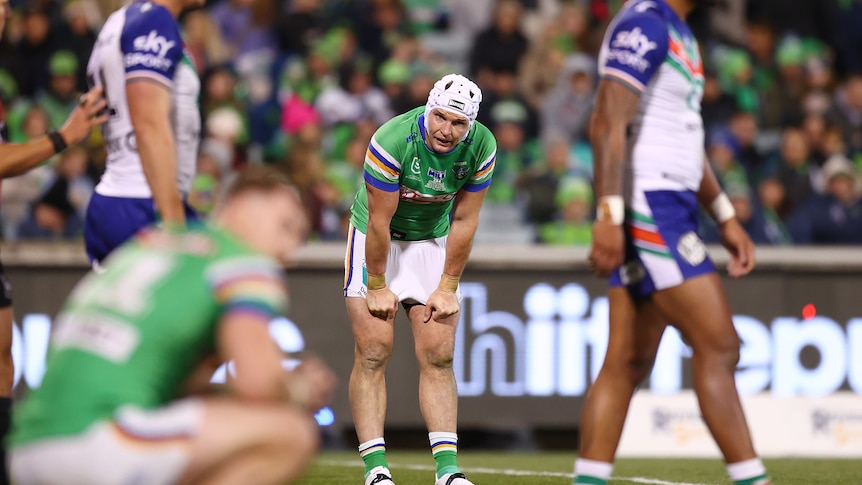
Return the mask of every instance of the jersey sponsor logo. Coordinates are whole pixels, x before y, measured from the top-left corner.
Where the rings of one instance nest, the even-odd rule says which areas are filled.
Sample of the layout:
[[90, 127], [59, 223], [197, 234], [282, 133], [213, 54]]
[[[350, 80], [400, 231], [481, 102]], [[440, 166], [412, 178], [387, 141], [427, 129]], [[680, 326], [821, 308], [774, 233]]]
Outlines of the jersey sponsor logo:
[[651, 64], [644, 56], [651, 51], [657, 48], [657, 44], [649, 39], [638, 26], [629, 31], [618, 32], [610, 45], [611, 49], [608, 52], [608, 61], [615, 61], [619, 63], [633, 68], [640, 72], [644, 72], [649, 68]]
[[137, 147], [136, 138], [134, 132], [129, 132], [124, 135], [110, 138], [105, 142], [106, 150], [110, 153], [125, 151], [137, 152]]
[[443, 182], [446, 176], [446, 171], [440, 171], [429, 168], [427, 174], [431, 179], [425, 185], [425, 187], [436, 191], [444, 191], [446, 190], [445, 186]]
[[153, 69], [164, 70], [168, 70], [172, 66], [173, 61], [165, 57], [170, 49], [176, 45], [175, 41], [168, 40], [166, 37], [158, 35], [157, 30], [151, 30], [148, 35], [135, 38], [133, 42], [133, 46], [136, 52], [127, 53], [124, 58], [126, 68], [140, 66]]
[[109, 316], [92, 313], [67, 313], [59, 317], [53, 339], [55, 349], [73, 348], [94, 354], [114, 363], [125, 363], [137, 347], [140, 340], [138, 329], [131, 324]]
[[166, 37], [158, 35], [157, 30], [151, 30], [147, 36], [140, 36], [134, 39], [133, 44], [134, 49], [138, 51], [155, 53], [159, 57], [165, 57], [170, 49], [176, 45], [176, 41], [169, 41]]
[[416, 139], [419, 135], [417, 132], [413, 132], [406, 138], [405, 142], [409, 143]]
[[702, 263], [706, 259], [707, 253], [705, 245], [699, 237], [693, 231], [689, 231], [681, 237], [677, 245], [677, 250], [681, 257], [688, 263], [693, 266], [696, 266]]
[[445, 179], [446, 175], [446, 171], [439, 171], [429, 167], [427, 175], [432, 178], [434, 179], [441, 180]]
[[454, 198], [456, 194], [443, 194], [437, 195], [425, 194], [401, 185], [400, 190], [400, 199], [403, 200], [421, 204], [438, 203], [446, 202]]

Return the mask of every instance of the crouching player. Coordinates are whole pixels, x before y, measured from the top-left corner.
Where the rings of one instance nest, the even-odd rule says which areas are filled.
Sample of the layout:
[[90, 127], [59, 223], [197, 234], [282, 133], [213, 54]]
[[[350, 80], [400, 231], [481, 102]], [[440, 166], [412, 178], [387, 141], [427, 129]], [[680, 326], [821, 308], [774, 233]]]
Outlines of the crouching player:
[[[334, 385], [334, 376], [320, 361], [307, 361], [288, 374], [281, 368], [282, 354], [268, 333], [268, 322], [284, 310], [286, 299], [279, 263], [289, 258], [303, 240], [307, 226], [300, 203], [285, 181], [272, 171], [260, 168], [242, 172], [208, 227], [144, 232], [108, 260], [103, 274], [91, 273], [76, 287], [58, 317], [42, 385], [24, 400], [15, 416], [11, 438], [10, 470], [16, 484], [114, 485], [119, 484], [282, 484], [298, 476], [315, 455], [319, 439], [312, 413], [327, 401]], [[229, 380], [229, 392], [217, 396], [209, 391], [209, 380], [216, 365], [231, 359], [235, 366], [235, 378]]]

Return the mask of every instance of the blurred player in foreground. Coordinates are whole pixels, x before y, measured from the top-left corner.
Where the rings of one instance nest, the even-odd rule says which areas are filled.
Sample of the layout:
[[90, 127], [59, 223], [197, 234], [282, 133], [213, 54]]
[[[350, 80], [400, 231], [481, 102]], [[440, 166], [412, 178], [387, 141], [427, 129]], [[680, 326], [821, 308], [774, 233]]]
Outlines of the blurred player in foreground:
[[185, 10], [203, 5], [204, 0], [152, 0], [132, 2], [113, 13], [101, 29], [88, 63], [87, 74], [90, 85], [103, 86], [111, 117], [102, 129], [107, 149], [106, 169], [89, 203], [86, 214], [85, 241], [87, 253], [96, 267], [112, 251], [140, 230], [160, 220], [169, 225], [181, 225], [197, 216], [184, 199], [189, 193], [194, 176], [201, 126], [198, 104], [200, 81], [189, 54], [185, 51], [177, 18]]
[[[117, 251], [100, 274], [91, 273], [75, 288], [57, 319], [43, 384], [25, 399], [15, 417], [10, 443], [10, 472], [16, 484], [114, 485], [119, 484], [282, 484], [298, 476], [314, 456], [320, 438], [312, 414], [329, 399], [335, 378], [319, 360], [308, 360], [290, 373], [282, 369], [282, 353], [270, 336], [267, 323], [284, 311], [286, 296], [279, 263], [289, 260], [308, 230], [298, 198], [280, 175], [260, 167], [241, 173], [210, 225], [192, 229], [148, 230]], [[230, 360], [235, 364], [236, 376], [228, 381], [230, 393], [215, 395], [208, 384], [218, 363]]]
[[419, 400], [436, 466], [437, 485], [470, 485], [457, 466], [457, 390], [452, 364], [460, 306], [459, 281], [470, 252], [482, 203], [490, 183], [496, 156], [496, 141], [488, 129], [475, 121], [482, 97], [479, 88], [465, 76], [450, 74], [435, 83], [426, 105], [391, 119], [376, 131], [368, 148], [365, 161], [364, 182], [353, 203], [345, 267], [345, 298], [355, 340], [355, 358], [349, 388], [360, 453], [366, 468], [366, 485], [394, 483], [385, 457], [384, 426], [387, 401], [385, 369], [393, 347], [395, 314], [400, 301], [411, 323], [419, 369]]
[[705, 159], [703, 126], [700, 110], [704, 77], [698, 46], [684, 19], [696, 7], [710, 2], [703, 0], [634, 0], [627, 3], [608, 28], [600, 54], [600, 82], [591, 127], [591, 138], [596, 157], [597, 220], [594, 224], [590, 263], [598, 277], [610, 277], [610, 330], [606, 358], [596, 381], [588, 392], [583, 411], [580, 454], [575, 463], [575, 484], [604, 485], [608, 479], [630, 401], [637, 385], [648, 375], [667, 324], [677, 327], [693, 350], [694, 386], [704, 420], [725, 458], [729, 475], [736, 485], [764, 485], [770, 483], [763, 465], [754, 450], [733, 377], [741, 346], [721, 282], [697, 232], [699, 203], [707, 207], [718, 224], [722, 243], [732, 256], [728, 269], [731, 277], [742, 277], [754, 269], [754, 246], [734, 215], [734, 209]]

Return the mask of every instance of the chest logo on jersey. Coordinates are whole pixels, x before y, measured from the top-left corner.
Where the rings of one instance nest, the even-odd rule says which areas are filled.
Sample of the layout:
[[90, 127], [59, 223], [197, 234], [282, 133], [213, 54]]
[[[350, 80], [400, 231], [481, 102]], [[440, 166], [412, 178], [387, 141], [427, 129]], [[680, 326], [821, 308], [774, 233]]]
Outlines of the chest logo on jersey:
[[401, 185], [399, 195], [401, 200], [409, 201], [422, 204], [439, 203], [446, 202], [454, 198], [456, 194], [447, 194], [435, 195], [425, 194]]
[[444, 191], [445, 187], [443, 181], [446, 176], [446, 171], [439, 171], [429, 167], [427, 174], [431, 179], [426, 183], [425, 187], [433, 190], [440, 191]]
[[410, 180], [421, 181], [421, 166], [419, 157], [414, 157], [410, 165], [410, 172], [405, 174], [405, 178]]
[[452, 170], [454, 175], [457, 180], [462, 180], [466, 178], [468, 174], [467, 163], [466, 161], [458, 161], [457, 163], [456, 161]]

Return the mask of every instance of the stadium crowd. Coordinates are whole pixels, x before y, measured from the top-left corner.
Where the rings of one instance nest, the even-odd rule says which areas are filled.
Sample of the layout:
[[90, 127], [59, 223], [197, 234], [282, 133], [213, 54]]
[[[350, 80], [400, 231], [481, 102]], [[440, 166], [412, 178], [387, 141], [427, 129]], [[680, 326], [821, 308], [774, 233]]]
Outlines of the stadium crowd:
[[[492, 130], [498, 141], [498, 160], [476, 241], [538, 242], [552, 244], [589, 244], [593, 212], [591, 151], [587, 131], [596, 80], [596, 59], [606, 25], [623, 0], [219, 0], [181, 17], [186, 43], [202, 82], [200, 106], [204, 129], [190, 203], [204, 215], [211, 210], [225, 181], [246, 163], [278, 164], [301, 190], [317, 240], [344, 239], [350, 204], [361, 177], [366, 148], [375, 129], [394, 115], [423, 104], [434, 81], [447, 72], [464, 72], [478, 83], [485, 93], [478, 119]], [[706, 133], [706, 152], [740, 218], [757, 244], [862, 244], [862, 28], [862, 0], [726, 0], [718, 8], [697, 14], [691, 22], [700, 40], [705, 72], [703, 111]], [[6, 122], [4, 139], [22, 142], [60, 126], [86, 88], [86, 64], [100, 25], [120, 4], [119, 0], [18, 1], [0, 45], [0, 91]], [[95, 132], [84, 146], [67, 151], [34, 172], [3, 182], [0, 198], [3, 238], [81, 238], [84, 210], [105, 162], [102, 138]], [[715, 241], [717, 233], [704, 216], [703, 230], [706, 241]]]

